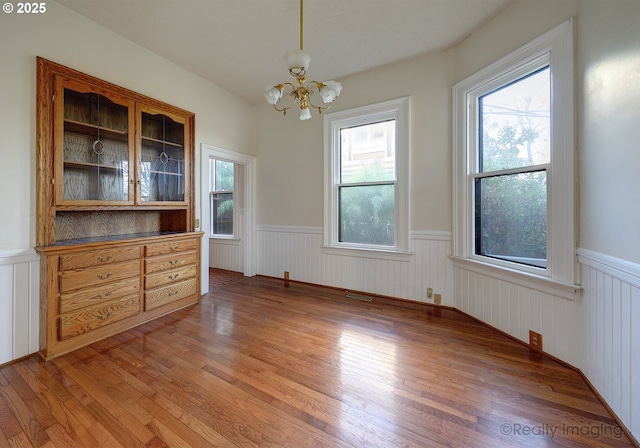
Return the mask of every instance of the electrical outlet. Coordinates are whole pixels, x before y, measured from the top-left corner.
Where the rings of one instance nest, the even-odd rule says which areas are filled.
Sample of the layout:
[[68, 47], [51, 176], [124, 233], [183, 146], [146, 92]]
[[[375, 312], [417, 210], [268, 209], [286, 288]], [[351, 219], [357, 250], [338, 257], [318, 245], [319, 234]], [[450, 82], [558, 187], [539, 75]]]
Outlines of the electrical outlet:
[[438, 304], [437, 305], [441, 304], [441, 294], [434, 294], [434, 304]]
[[542, 335], [531, 330], [529, 330], [529, 340], [530, 346], [534, 348], [542, 351], [543, 347], [542, 342]]
[[200, 226], [200, 221], [197, 217], [195, 220], [195, 227], [197, 230]]
[[433, 298], [433, 288], [427, 288], [426, 294], [429, 299]]

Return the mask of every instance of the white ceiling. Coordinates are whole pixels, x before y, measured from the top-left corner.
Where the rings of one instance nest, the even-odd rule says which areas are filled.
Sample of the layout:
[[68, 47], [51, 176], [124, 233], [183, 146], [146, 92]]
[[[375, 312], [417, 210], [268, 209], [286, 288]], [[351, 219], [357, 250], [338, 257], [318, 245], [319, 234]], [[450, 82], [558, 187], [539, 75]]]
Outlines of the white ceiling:
[[[293, 80], [286, 68], [283, 57], [286, 50], [299, 48], [299, 0], [57, 0], [62, 4], [84, 16], [254, 104], [264, 101], [262, 94], [265, 86]], [[306, 0], [304, 4], [304, 49], [313, 57], [307, 77], [318, 81], [337, 80], [432, 51], [445, 49], [455, 45], [514, 0]]]

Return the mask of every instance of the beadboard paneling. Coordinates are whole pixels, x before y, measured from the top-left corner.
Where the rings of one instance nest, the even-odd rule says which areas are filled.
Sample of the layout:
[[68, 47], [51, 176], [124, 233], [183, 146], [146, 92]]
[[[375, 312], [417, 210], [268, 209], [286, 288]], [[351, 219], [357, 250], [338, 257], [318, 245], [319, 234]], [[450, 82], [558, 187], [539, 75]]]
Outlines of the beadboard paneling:
[[466, 313], [477, 318], [514, 337], [528, 343], [530, 330], [540, 333], [543, 338], [543, 347], [544, 351], [576, 367], [580, 367], [581, 327], [580, 301], [576, 300], [569, 300], [536, 289], [478, 272], [455, 267], [455, 275], [456, 300], [453, 306]]
[[233, 216], [236, 221], [237, 227], [234, 231], [239, 237], [234, 239], [232, 238], [221, 238], [209, 237], [209, 267], [226, 270], [245, 273], [245, 251], [247, 236], [244, 231], [246, 224], [246, 213], [245, 209], [241, 209]]
[[322, 228], [310, 227], [276, 226], [261, 226], [257, 228], [258, 252], [258, 274], [282, 278], [285, 271], [289, 271], [291, 280], [295, 280], [388, 296], [424, 302], [431, 302], [426, 297], [426, 287], [432, 287], [434, 292], [442, 294], [442, 304], [453, 306], [453, 266], [449, 258], [451, 247], [451, 232], [413, 232], [411, 236], [411, 250], [414, 254], [405, 261], [370, 258], [365, 254], [358, 256], [351, 253], [347, 255], [326, 254], [322, 249], [323, 241]]
[[0, 252], [0, 365], [38, 351], [39, 347], [39, 256], [32, 250], [25, 251], [14, 251]]
[[210, 238], [209, 241], [209, 267], [239, 272], [244, 272], [244, 246], [242, 240], [230, 240]]
[[582, 371], [617, 415], [637, 438], [640, 433], [640, 265], [581, 248], [578, 253], [582, 269], [583, 296], [582, 301], [583, 338], [582, 342], [583, 362]]

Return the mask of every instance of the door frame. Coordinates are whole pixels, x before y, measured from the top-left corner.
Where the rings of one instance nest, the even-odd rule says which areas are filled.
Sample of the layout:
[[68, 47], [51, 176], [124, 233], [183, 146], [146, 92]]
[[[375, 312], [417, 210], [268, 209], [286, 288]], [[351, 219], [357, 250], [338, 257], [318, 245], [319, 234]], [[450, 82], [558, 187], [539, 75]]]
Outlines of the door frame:
[[[243, 233], [239, 236], [243, 239], [244, 253], [244, 276], [255, 276], [257, 268], [255, 237], [255, 190], [256, 158], [245, 154], [203, 143], [201, 145], [200, 158], [201, 180], [200, 184], [201, 190], [200, 229], [204, 232], [201, 259], [201, 279], [208, 279], [209, 265], [209, 239], [211, 235], [209, 192], [210, 178], [209, 159], [217, 159], [244, 166], [244, 220]], [[208, 293], [209, 280], [201, 282], [201, 294]]]

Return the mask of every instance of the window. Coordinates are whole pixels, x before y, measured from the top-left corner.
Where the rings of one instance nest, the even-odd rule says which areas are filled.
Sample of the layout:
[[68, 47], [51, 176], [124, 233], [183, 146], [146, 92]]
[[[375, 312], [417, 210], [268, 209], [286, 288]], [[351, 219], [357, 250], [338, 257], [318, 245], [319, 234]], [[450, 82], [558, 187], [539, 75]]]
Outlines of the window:
[[234, 202], [233, 198], [234, 192], [234, 163], [215, 159], [210, 159], [211, 181], [210, 189], [211, 219], [211, 235], [214, 237], [234, 237]]
[[474, 218], [475, 254], [541, 268], [547, 267], [547, 174], [550, 158], [550, 71], [547, 65], [502, 87], [478, 97], [477, 102], [477, 127], [478, 131], [477, 168], [472, 174], [475, 201]]
[[575, 280], [574, 258], [575, 254], [573, 77], [572, 21], [568, 21], [492, 65], [454, 86], [454, 234], [453, 249], [456, 262], [469, 260], [500, 268], [547, 278], [559, 283], [573, 284]]
[[332, 248], [375, 251], [400, 254], [408, 252], [409, 215], [408, 204], [409, 148], [409, 97], [378, 104], [325, 115], [325, 248]]

